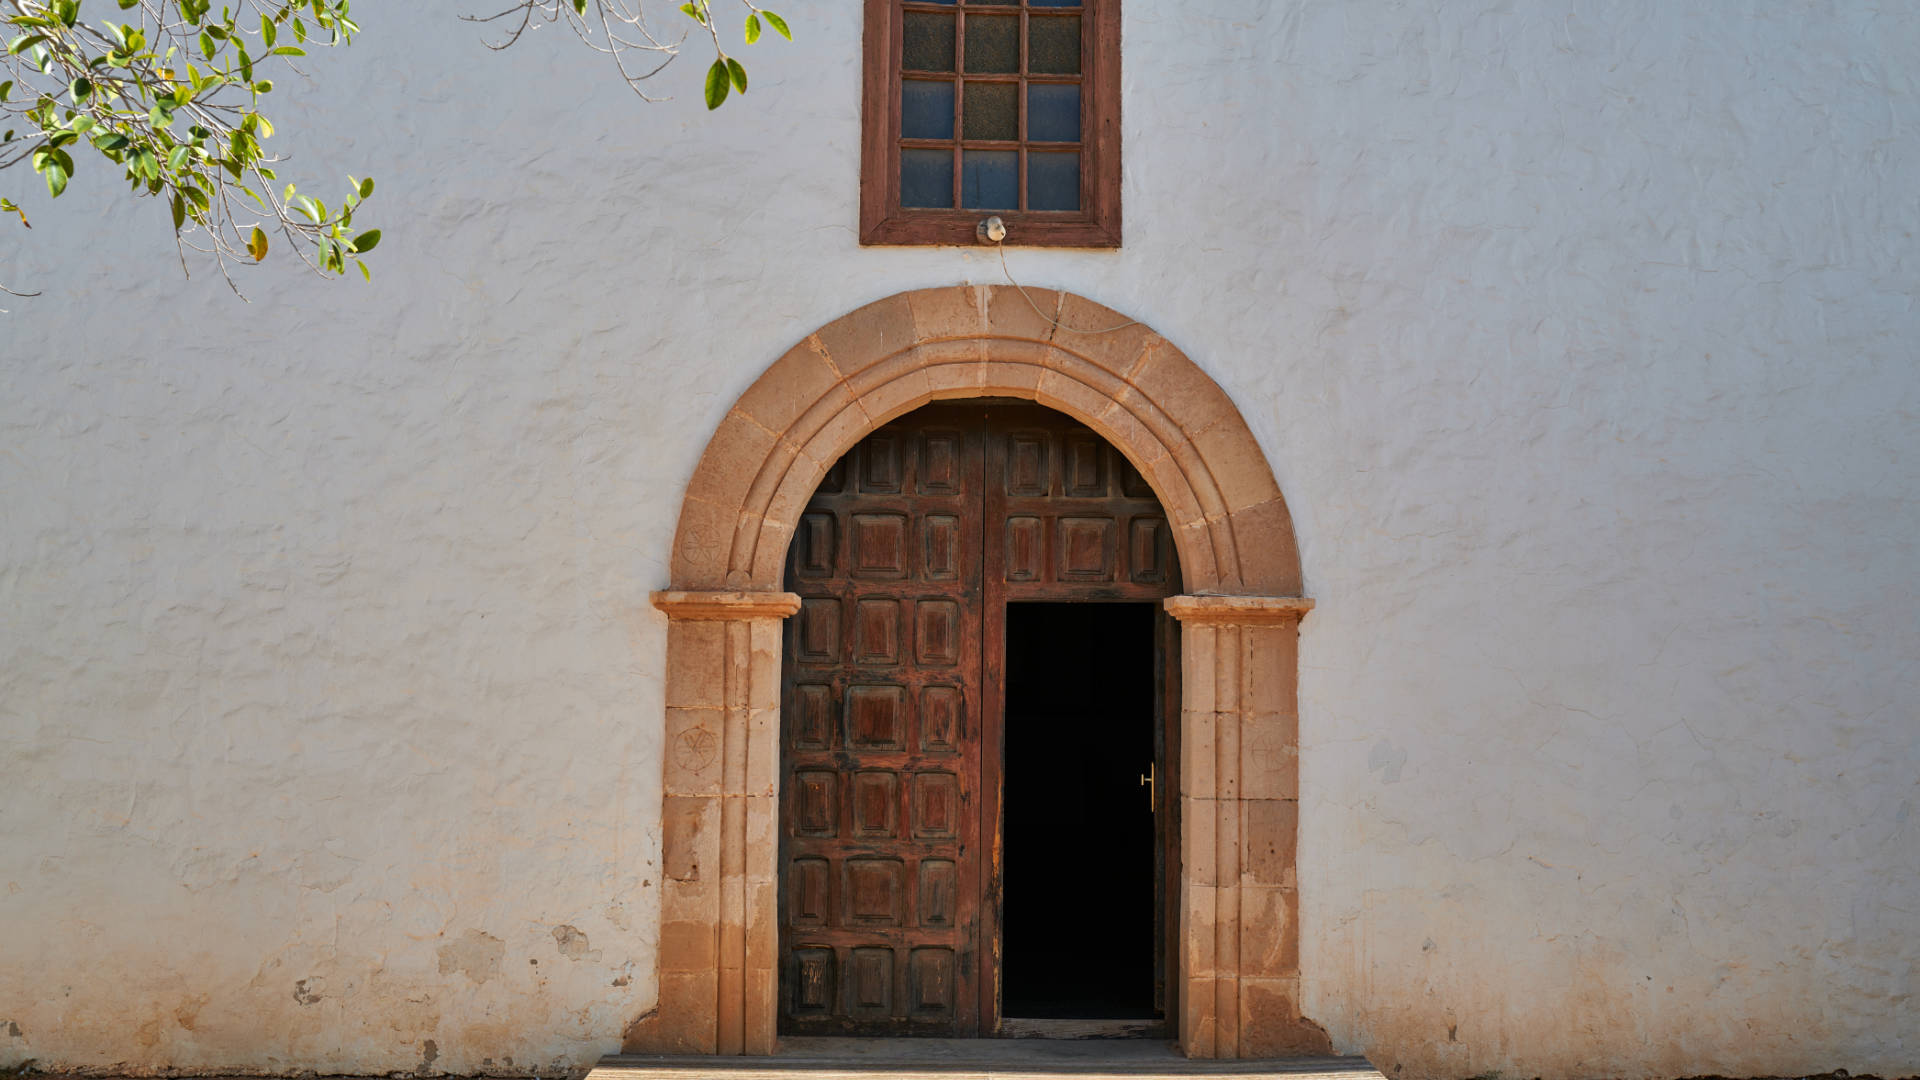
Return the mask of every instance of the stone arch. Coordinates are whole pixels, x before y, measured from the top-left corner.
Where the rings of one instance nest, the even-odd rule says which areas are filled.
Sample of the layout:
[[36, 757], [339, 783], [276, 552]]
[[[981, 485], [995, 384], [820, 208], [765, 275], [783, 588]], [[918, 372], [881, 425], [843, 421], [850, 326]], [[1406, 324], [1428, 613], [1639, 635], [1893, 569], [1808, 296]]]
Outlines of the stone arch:
[[1148, 327], [1071, 293], [963, 285], [901, 293], [853, 311], [809, 335], [771, 366], [731, 408], [700, 459], [682, 505], [670, 565], [671, 589], [653, 594], [653, 604], [669, 616], [663, 752], [663, 845], [658, 1004], [624, 1033], [627, 1052], [772, 1053], [776, 1048], [780, 623], [800, 606], [781, 581], [785, 553], [801, 511], [827, 470], [862, 437], [895, 417], [934, 400], [986, 396], [1026, 398], [1074, 417], [1114, 443], [1151, 483], [1168, 514], [1189, 593], [1165, 602], [1182, 626], [1182, 743], [1178, 1011], [1170, 1020], [1185, 1053], [1197, 1057], [1247, 1057], [1330, 1050], [1325, 1033], [1299, 1013], [1298, 904], [1294, 856], [1297, 819], [1297, 642], [1299, 621], [1309, 608], [1288, 509], [1256, 440], [1226, 393], [1184, 354]]
[[1128, 323], [1122, 315], [1072, 294], [989, 286], [962, 286], [901, 293], [847, 314], [810, 335], [770, 367], [729, 411], [700, 461], [684, 499], [670, 568], [675, 590], [778, 591], [782, 561], [798, 515], [827, 469], [860, 438], [887, 420], [934, 400], [991, 395], [1024, 398], [1069, 414], [1102, 434], [1131, 459], [1156, 490], [1170, 515], [1189, 588], [1203, 595], [1299, 595], [1303, 581], [1290, 516], [1267, 461], [1237, 408], [1210, 377], [1163, 337], [1139, 322], [1105, 334], [1077, 334], [1072, 328], [1106, 328]]

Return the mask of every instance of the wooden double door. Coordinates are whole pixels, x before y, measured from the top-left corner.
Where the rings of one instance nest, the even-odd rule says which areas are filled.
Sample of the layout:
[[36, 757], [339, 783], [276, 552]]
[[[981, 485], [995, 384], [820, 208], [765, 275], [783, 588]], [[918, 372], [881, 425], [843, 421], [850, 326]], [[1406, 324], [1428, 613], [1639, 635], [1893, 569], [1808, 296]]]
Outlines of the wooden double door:
[[[927, 406], [871, 433], [828, 473], [799, 521], [786, 566], [786, 586], [803, 600], [788, 626], [783, 659], [780, 888], [781, 1030], [788, 1034], [963, 1035], [992, 1034], [998, 1025], [1007, 610], [1019, 601], [1156, 601], [1179, 591], [1179, 574], [1165, 512], [1140, 474], [1101, 436], [1063, 415], [1025, 402], [983, 400]], [[1154, 810], [1162, 846], [1174, 827], [1163, 795]], [[1064, 834], [1035, 841], [1072, 846], [1077, 838]], [[1172, 689], [1156, 682], [1158, 715]]]

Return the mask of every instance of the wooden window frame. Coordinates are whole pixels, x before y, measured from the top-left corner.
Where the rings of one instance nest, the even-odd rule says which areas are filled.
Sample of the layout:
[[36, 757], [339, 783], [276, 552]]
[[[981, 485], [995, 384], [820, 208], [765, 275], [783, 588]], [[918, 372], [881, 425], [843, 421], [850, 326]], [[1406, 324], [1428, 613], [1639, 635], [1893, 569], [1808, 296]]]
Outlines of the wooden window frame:
[[1081, 211], [1040, 211], [901, 208], [900, 204], [901, 47], [901, 0], [865, 0], [862, 151], [859, 238], [862, 245], [974, 245], [978, 223], [988, 216], [999, 216], [1007, 225], [1006, 245], [1055, 247], [1116, 248], [1121, 245], [1120, 0], [1082, 0], [1082, 74]]

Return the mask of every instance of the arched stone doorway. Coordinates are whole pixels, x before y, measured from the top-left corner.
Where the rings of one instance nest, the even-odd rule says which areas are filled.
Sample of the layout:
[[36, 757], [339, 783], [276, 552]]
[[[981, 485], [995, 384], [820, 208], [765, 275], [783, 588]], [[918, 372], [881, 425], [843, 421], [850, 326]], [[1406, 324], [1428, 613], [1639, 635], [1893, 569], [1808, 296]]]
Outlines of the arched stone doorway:
[[662, 921], [658, 1008], [628, 1029], [627, 1051], [765, 1054], [775, 1050], [780, 621], [798, 609], [798, 597], [781, 590], [783, 564], [801, 511], [825, 474], [855, 442], [887, 421], [934, 400], [989, 396], [1028, 399], [1077, 419], [1107, 439], [1146, 477], [1165, 508], [1190, 594], [1165, 601], [1182, 626], [1181, 839], [1176, 1028], [1181, 1047], [1194, 1057], [1246, 1057], [1328, 1049], [1325, 1035], [1298, 1011], [1296, 675], [1298, 621], [1308, 609], [1289, 512], [1257, 443], [1227, 395], [1180, 351], [1143, 324], [1087, 335], [1071, 328], [1116, 327], [1126, 318], [1080, 297], [1046, 290], [967, 286], [902, 293], [859, 309], [817, 330], [770, 367], [728, 412], [697, 466], [681, 511], [671, 564], [672, 588], [653, 595], [669, 623], [664, 756]]

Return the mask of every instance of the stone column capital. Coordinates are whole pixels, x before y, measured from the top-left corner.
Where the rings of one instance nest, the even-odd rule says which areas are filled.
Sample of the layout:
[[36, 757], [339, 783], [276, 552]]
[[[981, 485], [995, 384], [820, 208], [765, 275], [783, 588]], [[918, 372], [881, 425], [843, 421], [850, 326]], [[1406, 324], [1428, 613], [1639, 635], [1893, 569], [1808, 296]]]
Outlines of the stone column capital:
[[1180, 595], [1168, 598], [1163, 602], [1167, 612], [1183, 624], [1206, 625], [1261, 626], [1296, 623], [1316, 605], [1311, 598], [1292, 596], [1236, 596]]
[[799, 610], [802, 601], [798, 595], [786, 592], [714, 591], [693, 591], [663, 590], [650, 594], [653, 605], [674, 620], [699, 621], [726, 621], [787, 618]]

